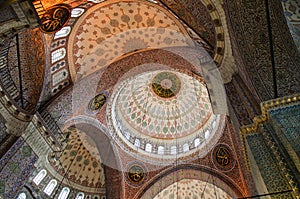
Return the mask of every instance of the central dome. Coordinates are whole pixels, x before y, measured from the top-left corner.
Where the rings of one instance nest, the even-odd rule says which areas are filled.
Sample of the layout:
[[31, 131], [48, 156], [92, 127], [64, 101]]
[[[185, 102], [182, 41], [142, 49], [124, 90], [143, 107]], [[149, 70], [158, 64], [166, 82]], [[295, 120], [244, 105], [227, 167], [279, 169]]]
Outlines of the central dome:
[[[117, 137], [127, 144], [131, 148], [142, 148], [147, 152], [159, 154], [173, 155], [189, 151], [196, 146], [197, 147], [211, 133], [213, 124], [215, 127], [220, 118], [213, 114], [207, 89], [202, 81], [200, 77], [190, 75], [176, 71], [160, 70], [156, 71], [146, 72], [130, 78], [124, 81], [117, 86], [112, 96], [112, 99], [109, 105], [108, 114], [110, 126]], [[193, 143], [197, 140], [197, 146]], [[185, 144], [185, 149], [182, 148]]]

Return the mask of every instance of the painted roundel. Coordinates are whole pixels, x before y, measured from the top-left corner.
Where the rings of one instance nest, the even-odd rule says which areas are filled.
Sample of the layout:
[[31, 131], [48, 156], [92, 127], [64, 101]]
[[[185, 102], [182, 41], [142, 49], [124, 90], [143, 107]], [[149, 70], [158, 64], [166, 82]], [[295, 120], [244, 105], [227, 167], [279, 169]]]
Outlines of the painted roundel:
[[93, 111], [97, 111], [98, 110], [105, 104], [107, 97], [105, 93], [101, 93], [97, 95], [89, 102], [88, 106], [89, 110]]
[[232, 169], [234, 167], [235, 163], [235, 162], [232, 150], [228, 145], [222, 144], [220, 144], [216, 146], [213, 151], [212, 158], [214, 163], [217, 168], [224, 171], [228, 171]]
[[181, 81], [179, 77], [175, 74], [171, 72], [169, 72], [165, 71], [167, 72], [162, 72], [158, 74], [153, 78], [151, 86], [154, 93], [158, 96], [164, 98], [170, 98], [176, 96], [180, 90], [181, 86]]
[[147, 171], [145, 165], [141, 164], [143, 163], [135, 162], [133, 162], [127, 165], [126, 174], [125, 172], [127, 182], [131, 185], [136, 187], [141, 185], [146, 179], [147, 177]]
[[65, 25], [66, 25], [70, 18], [71, 14], [70, 10], [67, 5], [61, 4], [57, 5], [56, 5], [46, 10], [46, 13], [42, 16], [41, 20], [41, 24], [42, 24], [40, 29], [45, 33], [51, 34], [59, 30]]

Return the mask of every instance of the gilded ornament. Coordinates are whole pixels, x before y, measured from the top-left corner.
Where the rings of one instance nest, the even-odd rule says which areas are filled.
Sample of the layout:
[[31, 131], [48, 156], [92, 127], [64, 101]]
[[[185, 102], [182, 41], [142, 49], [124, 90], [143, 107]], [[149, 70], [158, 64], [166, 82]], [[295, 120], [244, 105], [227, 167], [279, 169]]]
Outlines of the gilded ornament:
[[92, 99], [89, 103], [88, 108], [93, 111], [99, 110], [105, 103], [106, 102], [106, 98], [107, 98], [105, 94], [103, 93], [101, 93], [99, 94]]
[[56, 5], [46, 10], [46, 13], [42, 16], [41, 21], [41, 25], [40, 29], [45, 33], [51, 34], [59, 30], [67, 24], [70, 18], [71, 14], [70, 10], [66, 5], [58, 4], [60, 5]]

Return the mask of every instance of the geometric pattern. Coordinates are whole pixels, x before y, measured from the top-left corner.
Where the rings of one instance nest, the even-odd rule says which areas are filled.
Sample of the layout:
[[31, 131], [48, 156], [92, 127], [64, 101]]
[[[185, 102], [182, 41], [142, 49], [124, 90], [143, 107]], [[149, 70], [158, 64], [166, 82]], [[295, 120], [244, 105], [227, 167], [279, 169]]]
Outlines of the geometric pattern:
[[1, 158], [0, 163], [0, 198], [15, 198], [17, 194], [22, 188], [27, 181], [29, 176], [34, 168], [34, 164], [38, 158], [36, 154], [32, 150], [25, 142], [23, 138], [19, 138], [6, 154]]
[[69, 127], [64, 133], [69, 134], [69, 139], [62, 153], [57, 158], [55, 153], [48, 158], [51, 165], [56, 171], [56, 172], [70, 181], [85, 187], [94, 188], [100, 188], [105, 187], [105, 180], [104, 169], [102, 165], [100, 160], [100, 156], [98, 151], [93, 140], [84, 133], [73, 127]]
[[[258, 167], [264, 182], [269, 193], [271, 193], [283, 191], [287, 191], [291, 189], [288, 183], [287, 179], [284, 175], [275, 158], [274, 155], [266, 143], [266, 142], [263, 137], [262, 134], [254, 134], [246, 136], [247, 142], [254, 157], [256, 163]], [[273, 195], [277, 198], [293, 198], [292, 194], [288, 192], [286, 193], [279, 194]]]
[[[206, 87], [198, 79], [182, 73], [176, 72], [157, 71], [140, 74], [122, 84], [114, 101], [116, 119], [120, 121], [122, 127], [127, 128], [131, 131], [141, 133], [149, 137], [160, 139], [170, 139], [179, 138], [191, 135], [200, 130], [205, 125], [207, 121], [212, 115], [212, 111], [208, 94]], [[163, 73], [175, 74], [181, 87], [176, 89], [178, 91], [175, 96], [168, 98], [158, 96], [155, 90], [153, 90], [153, 81], [156, 81], [158, 75], [165, 74]], [[169, 79], [170, 76], [166, 76], [162, 81], [173, 83]]]
[[270, 111], [271, 118], [273, 119], [275, 129], [279, 129], [281, 130], [277, 133], [283, 133], [285, 137], [289, 143], [295, 151], [297, 154], [299, 158], [300, 156], [300, 141], [299, 143], [300, 137], [300, 105], [295, 105], [288, 107], [282, 108], [275, 110]]
[[161, 7], [145, 1], [141, 2], [121, 1], [116, 1], [112, 3], [105, 2], [92, 7], [76, 22], [69, 38], [68, 57], [72, 78], [76, 78], [77, 73], [84, 77], [110, 64], [117, 58], [133, 51], [150, 48], [160, 48], [174, 46], [189, 46], [194, 44], [190, 40], [186, 31], [176, 18]]
[[231, 199], [232, 197], [227, 193], [226, 192], [215, 185], [204, 181], [192, 179], [183, 179], [170, 185], [164, 189], [159, 192], [154, 198], [155, 199], [209, 199], [217, 199], [215, 198], [224, 199]]

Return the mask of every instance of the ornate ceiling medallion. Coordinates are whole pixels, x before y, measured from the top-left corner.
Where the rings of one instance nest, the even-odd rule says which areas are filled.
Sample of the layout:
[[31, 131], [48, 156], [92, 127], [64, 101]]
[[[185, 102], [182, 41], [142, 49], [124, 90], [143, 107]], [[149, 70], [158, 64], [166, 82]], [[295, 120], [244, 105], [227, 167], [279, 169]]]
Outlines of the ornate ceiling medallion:
[[135, 187], [137, 187], [141, 185], [147, 178], [147, 170], [145, 165], [140, 162], [131, 162], [133, 163], [129, 163], [126, 167], [126, 171], [125, 176], [126, 174], [126, 180], [128, 183], [129, 184]]
[[101, 93], [97, 95], [89, 102], [88, 107], [88, 109], [92, 111], [96, 111], [100, 109], [105, 103], [107, 99], [107, 95], [105, 93]]
[[225, 171], [229, 171], [234, 167], [235, 163], [235, 161], [232, 150], [228, 145], [222, 144], [218, 144], [214, 149], [212, 154], [212, 158], [215, 165], [218, 169]]
[[71, 10], [66, 6], [68, 5], [58, 4], [46, 10], [46, 13], [42, 16], [41, 21], [41, 25], [40, 29], [45, 33], [51, 34], [59, 30], [68, 23], [69, 20], [71, 15]]
[[161, 72], [154, 77], [151, 84], [153, 92], [158, 96], [164, 98], [171, 98], [177, 95], [180, 90], [181, 86], [181, 82], [178, 76], [175, 74], [171, 72]]

